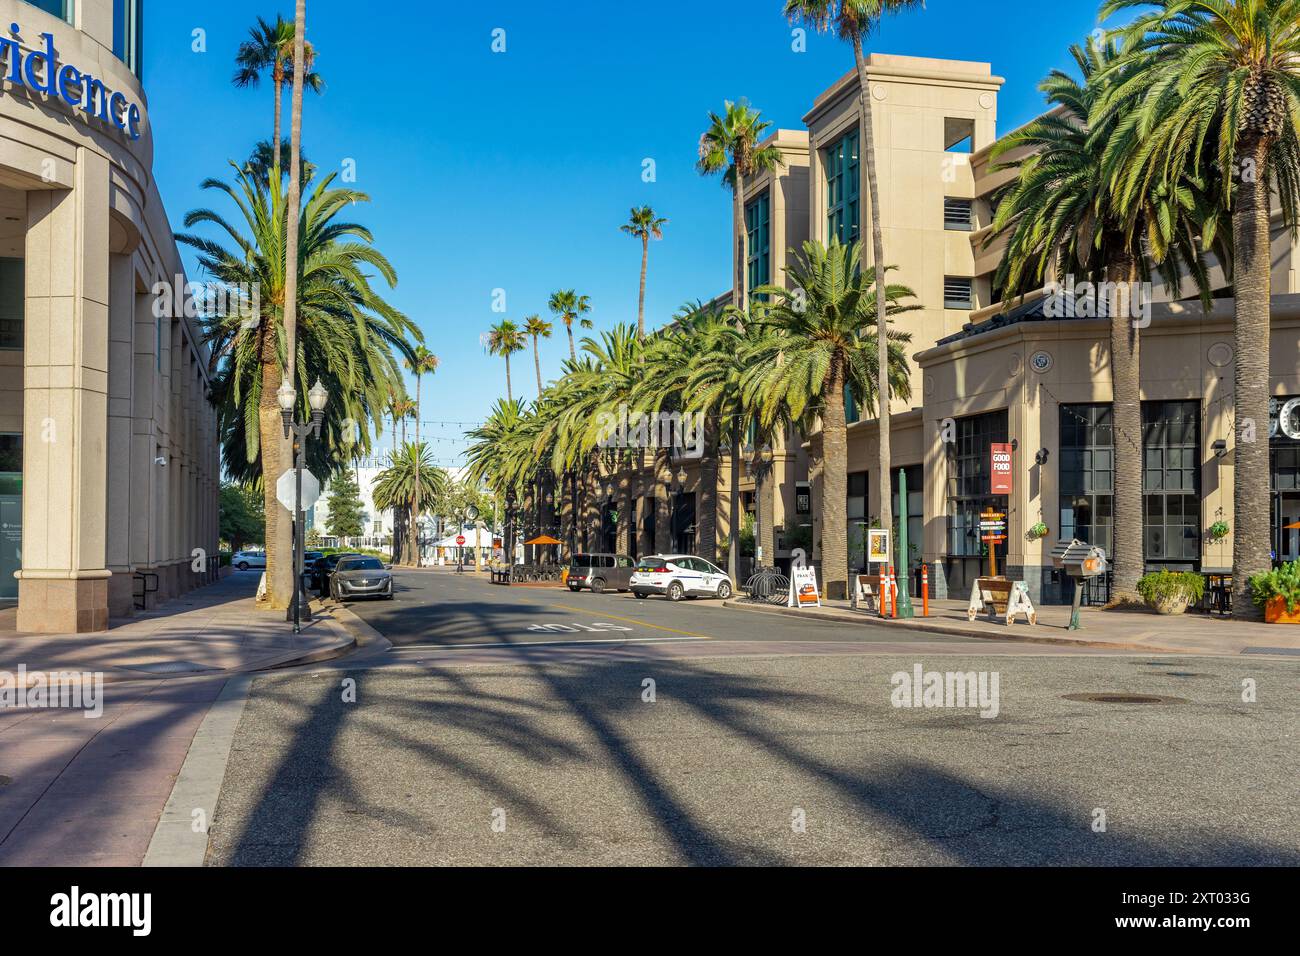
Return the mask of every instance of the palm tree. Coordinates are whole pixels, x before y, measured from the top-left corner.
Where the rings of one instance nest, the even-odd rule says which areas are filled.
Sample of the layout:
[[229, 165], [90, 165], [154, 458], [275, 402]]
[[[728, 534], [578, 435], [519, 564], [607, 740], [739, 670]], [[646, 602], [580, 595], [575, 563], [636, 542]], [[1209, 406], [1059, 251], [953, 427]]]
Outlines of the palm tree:
[[639, 208], [633, 207], [627, 224], [620, 226], [621, 231], [640, 239], [642, 244], [642, 259], [640, 277], [638, 308], [638, 338], [644, 340], [645, 336], [644, 311], [649, 242], [651, 238], [658, 240], [662, 239], [662, 227], [669, 222], [666, 218], [656, 217], [651, 207], [647, 205]]
[[591, 309], [589, 296], [580, 295], [573, 289], [556, 291], [550, 298], [548, 306], [551, 312], [564, 323], [570, 346], [570, 361], [577, 361], [573, 329], [574, 321], [578, 322], [580, 329], [593, 329], [592, 321], [584, 317]]
[[[234, 85], [240, 89], [256, 86], [265, 72], [270, 71], [274, 94], [274, 132], [270, 147], [274, 167], [280, 167], [282, 135], [282, 89], [292, 75], [295, 38], [295, 25], [277, 15], [275, 23], [271, 24], [259, 17], [256, 25], [249, 32], [249, 39], [240, 44], [236, 57], [236, 71], [233, 78]], [[324, 88], [323, 78], [312, 69], [315, 53], [310, 44], [304, 44], [305, 67], [303, 86], [319, 94]]]
[[510, 355], [523, 350], [526, 346], [524, 340], [524, 334], [515, 323], [509, 320], [503, 320], [497, 325], [490, 328], [488, 339], [488, 349], [490, 354], [503, 356], [505, 360], [507, 380], [507, 399], [513, 401], [510, 365]]
[[[876, 391], [883, 397], [878, 406], [879, 487], [882, 501], [889, 498], [891, 462], [890, 380], [885, 371], [888, 365], [886, 353], [888, 341], [885, 304], [889, 298], [884, 287], [885, 276], [881, 264], [887, 263], [883, 239], [882, 218], [874, 142], [874, 122], [863, 40], [879, 27], [884, 16], [924, 6], [924, 0], [785, 0], [784, 13], [791, 22], [802, 22], [821, 32], [832, 29], [852, 46], [859, 86], [859, 103], [863, 165], [866, 171], [871, 225], [873, 263], [876, 267], [877, 286], [874, 298], [878, 308], [876, 341], [879, 351], [876, 362], [881, 375]], [[899, 555], [899, 566], [907, 567], [907, 556]]]
[[[268, 580], [274, 605], [285, 607], [292, 592], [292, 572], [286, 585], [278, 571], [289, 564], [288, 527], [269, 517], [282, 510], [275, 498], [275, 482], [288, 463], [276, 393], [289, 362], [290, 341], [286, 298], [290, 275], [302, 275], [294, 297], [299, 335], [294, 339], [298, 415], [309, 415], [306, 396], [312, 380], [319, 376], [330, 392], [322, 441], [308, 443], [308, 466], [316, 474], [330, 474], [357, 452], [354, 422], [377, 421], [382, 416], [390, 390], [401, 388], [399, 358], [413, 355], [410, 341], [420, 341], [420, 331], [371, 287], [368, 275], [377, 274], [392, 288], [397, 276], [364, 227], [337, 217], [369, 197], [354, 190], [331, 188], [333, 174], [315, 186], [297, 216], [290, 216], [280, 179], [254, 180], [234, 163], [235, 185], [209, 178], [202, 186], [226, 194], [243, 218], [242, 226], [211, 209], [192, 210], [184, 219], [186, 229], [206, 223], [225, 233], [230, 245], [194, 234], [179, 234], [176, 240], [197, 250], [199, 265], [220, 284], [260, 288], [260, 313], [252, 321], [239, 309], [206, 321], [205, 328], [214, 376], [213, 395], [220, 412], [224, 470], [233, 480], [262, 483], [267, 515]], [[286, 233], [290, 222], [299, 223], [303, 239], [296, 256], [297, 269], [286, 269]], [[368, 454], [372, 440], [367, 430], [360, 435], [360, 449]]]
[[[1124, 29], [1125, 49], [1133, 64], [1121, 91], [1141, 91], [1135, 118], [1135, 133], [1143, 142], [1140, 158], [1116, 183], [1125, 192], [1145, 192], [1153, 182], [1171, 185], [1183, 177], [1199, 179], [1213, 160], [1232, 179], [1221, 200], [1233, 219], [1232, 266], [1235, 318], [1234, 419], [1244, 430], [1250, 422], [1260, 431], [1268, 420], [1271, 272], [1270, 197], [1277, 197], [1286, 223], [1295, 229], [1300, 202], [1300, 0], [1163, 0]], [[1233, 615], [1247, 620], [1260, 616], [1250, 597], [1249, 578], [1270, 568], [1269, 441], [1246, 440], [1237, 435], [1234, 472]], [[1105, 0], [1100, 11], [1103, 18], [1140, 4], [1136, 0]]]
[[433, 466], [425, 445], [418, 443], [403, 443], [401, 450], [390, 455], [389, 466], [376, 476], [372, 491], [375, 507], [384, 510], [392, 509], [399, 516], [397, 522], [402, 534], [393, 533], [393, 562], [401, 564], [418, 563], [419, 555], [418, 536], [418, 516], [433, 505], [447, 491], [448, 475], [441, 469]]
[[551, 338], [553, 324], [544, 320], [538, 315], [532, 315], [525, 318], [524, 334], [532, 337], [539, 401], [544, 390], [541, 376], [538, 343], [539, 338]]
[[[1000, 239], [1007, 241], [994, 284], [1004, 289], [1004, 298], [1042, 285], [1045, 279], [1074, 275], [1094, 282], [1107, 281], [1132, 290], [1132, 283], [1150, 280], [1153, 262], [1175, 296], [1185, 274], [1195, 280], [1207, 308], [1211, 292], [1201, 244], [1203, 234], [1213, 239], [1213, 207], [1196, 183], [1184, 182], [1176, 189], [1158, 189], [1125, 206], [1118, 190], [1110, 188], [1108, 163], [1127, 152], [1114, 149], [1127, 130], [1120, 110], [1098, 111], [1122, 80], [1116, 44], [1109, 40], [1070, 48], [1083, 80], [1055, 70], [1039, 85], [1054, 110], [994, 143], [989, 156], [995, 161], [1016, 150], [1026, 157], [996, 168], [1017, 168], [1018, 177], [1001, 197], [986, 246]], [[1137, 581], [1144, 571], [1142, 488], [1142, 422], [1140, 401], [1138, 332], [1127, 309], [1116, 298], [1109, 302], [1114, 449], [1112, 601], [1124, 603], [1137, 601]]]
[[[843, 245], [834, 237], [828, 249], [819, 242], [806, 242], [788, 273], [793, 289], [767, 285], [756, 291], [770, 299], [752, 314], [756, 340], [743, 357], [746, 370], [742, 387], [746, 403], [763, 429], [783, 419], [807, 422], [813, 413], [820, 416], [824, 451], [821, 542], [825, 594], [836, 599], [847, 595], [847, 445], [844, 396], [847, 389], [859, 406], [868, 409], [881, 403], [876, 363], [879, 355], [874, 336], [864, 335], [877, 313], [875, 297], [880, 287], [873, 267], [861, 272], [861, 244]], [[891, 329], [887, 333], [887, 376], [892, 393], [910, 398], [909, 372], [905, 348], [911, 335]], [[915, 294], [903, 285], [885, 285], [886, 313], [892, 315], [920, 307], [901, 303]], [[888, 495], [888, 477], [881, 485]]]
[[761, 121], [761, 112], [751, 108], [744, 99], [737, 103], [726, 100], [723, 114], [709, 113], [709, 127], [700, 138], [697, 168], [701, 175], [723, 174], [723, 182], [733, 191], [733, 232], [734, 248], [733, 305], [743, 310], [748, 300], [746, 286], [747, 236], [744, 207], [744, 192], [746, 179], [754, 174], [776, 169], [784, 163], [780, 151], [775, 145], [760, 146], [760, 139], [772, 123]]
[[420, 443], [421, 395], [421, 385], [422, 377], [427, 374], [434, 374], [440, 365], [440, 361], [436, 355], [421, 344], [415, 347], [412, 357], [405, 361], [406, 368], [415, 375], [417, 390], [415, 405], [415, 418], [416, 422], [415, 437], [416, 444]]

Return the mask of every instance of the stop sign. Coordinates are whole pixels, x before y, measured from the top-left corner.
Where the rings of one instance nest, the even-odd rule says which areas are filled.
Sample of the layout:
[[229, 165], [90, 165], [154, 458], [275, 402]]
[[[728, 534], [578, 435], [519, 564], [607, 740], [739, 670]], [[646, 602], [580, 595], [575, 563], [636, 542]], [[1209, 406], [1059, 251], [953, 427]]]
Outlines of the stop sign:
[[457, 546], [464, 546], [466, 542], [466, 538], [462, 535], [458, 535], [456, 539]]

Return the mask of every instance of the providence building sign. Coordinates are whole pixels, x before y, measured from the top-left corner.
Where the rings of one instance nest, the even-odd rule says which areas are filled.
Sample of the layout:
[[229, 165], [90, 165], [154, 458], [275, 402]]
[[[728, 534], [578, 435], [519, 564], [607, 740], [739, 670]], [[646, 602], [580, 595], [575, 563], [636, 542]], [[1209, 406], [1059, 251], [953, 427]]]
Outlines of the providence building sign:
[[132, 140], [139, 140], [142, 111], [138, 104], [130, 102], [123, 93], [111, 89], [101, 80], [71, 64], [60, 62], [53, 34], [45, 33], [40, 35], [42, 43], [35, 47], [27, 46], [22, 39], [19, 25], [15, 23], [9, 26], [9, 36], [0, 36], [0, 62], [3, 66], [3, 80], [37, 93], [60, 99], [69, 106], [81, 110], [91, 119], [126, 132]]

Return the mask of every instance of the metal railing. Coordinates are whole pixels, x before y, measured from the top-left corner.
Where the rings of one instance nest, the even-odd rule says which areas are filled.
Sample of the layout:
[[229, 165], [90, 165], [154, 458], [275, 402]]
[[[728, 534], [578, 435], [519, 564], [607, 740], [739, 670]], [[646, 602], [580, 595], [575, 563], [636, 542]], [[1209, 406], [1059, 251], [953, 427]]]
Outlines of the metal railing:
[[743, 589], [747, 595], [747, 599], [757, 603], [784, 604], [788, 599], [790, 581], [778, 567], [759, 568], [747, 579]]

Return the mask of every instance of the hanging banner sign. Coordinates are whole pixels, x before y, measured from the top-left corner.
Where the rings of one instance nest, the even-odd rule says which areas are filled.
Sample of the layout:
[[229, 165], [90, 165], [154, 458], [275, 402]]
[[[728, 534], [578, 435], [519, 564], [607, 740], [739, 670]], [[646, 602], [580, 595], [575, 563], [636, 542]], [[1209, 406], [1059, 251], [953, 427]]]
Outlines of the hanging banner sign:
[[991, 465], [990, 469], [991, 481], [990, 493], [998, 495], [1009, 495], [1013, 493], [1013, 477], [1012, 473], [1013, 449], [1010, 443], [993, 443], [990, 452]]
[[787, 606], [800, 608], [809, 607], [820, 607], [820, 597], [816, 577], [815, 569], [811, 567], [793, 567], [791, 574]]

